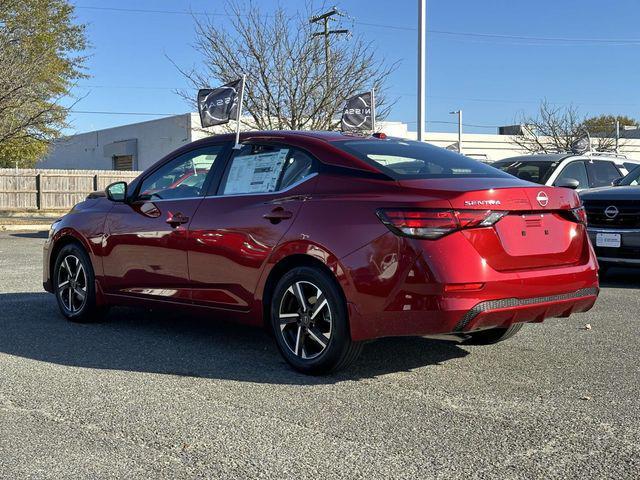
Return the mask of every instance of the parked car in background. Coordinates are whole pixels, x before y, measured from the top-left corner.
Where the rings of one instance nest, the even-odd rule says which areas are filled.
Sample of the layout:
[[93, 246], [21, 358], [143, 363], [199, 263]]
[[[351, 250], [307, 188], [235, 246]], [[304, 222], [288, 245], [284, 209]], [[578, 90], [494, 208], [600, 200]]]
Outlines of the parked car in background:
[[543, 185], [572, 188], [579, 190], [608, 186], [614, 181], [628, 174], [633, 168], [640, 165], [640, 161], [632, 160], [620, 155], [603, 153], [594, 153], [588, 154], [559, 153], [555, 154], [538, 154], [513, 157], [494, 162], [491, 165], [519, 178]]
[[[93, 195], [53, 225], [44, 248], [44, 288], [55, 294], [61, 313], [72, 321], [93, 321], [110, 305], [124, 304], [183, 309], [270, 329], [285, 360], [301, 372], [316, 374], [343, 368], [358, 356], [364, 341], [385, 336], [422, 335], [480, 344], [496, 343], [514, 335], [523, 324], [590, 310], [598, 295], [597, 263], [586, 234], [584, 210], [575, 191], [534, 185], [461, 155], [420, 142], [376, 136], [366, 138], [331, 132], [276, 132], [245, 132], [237, 149], [232, 135], [208, 137], [169, 154], [128, 185], [120, 181], [108, 187], [105, 195]], [[194, 171], [205, 180], [184, 185]]]
[[640, 168], [636, 168], [625, 177], [614, 182], [614, 186], [596, 189], [580, 193], [588, 218], [588, 231], [602, 270], [604, 271], [611, 266], [640, 266]]

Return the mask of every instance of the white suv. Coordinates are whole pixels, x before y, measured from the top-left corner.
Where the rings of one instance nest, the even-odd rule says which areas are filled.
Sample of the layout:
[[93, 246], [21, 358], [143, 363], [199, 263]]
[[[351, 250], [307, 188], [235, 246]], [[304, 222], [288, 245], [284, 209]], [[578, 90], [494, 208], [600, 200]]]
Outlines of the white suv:
[[491, 165], [519, 178], [544, 185], [572, 188], [579, 190], [612, 185], [613, 181], [624, 176], [640, 164], [640, 161], [628, 159], [622, 155], [602, 153], [576, 154], [570, 153], [559, 153], [557, 154], [536, 154], [513, 157], [494, 162]]

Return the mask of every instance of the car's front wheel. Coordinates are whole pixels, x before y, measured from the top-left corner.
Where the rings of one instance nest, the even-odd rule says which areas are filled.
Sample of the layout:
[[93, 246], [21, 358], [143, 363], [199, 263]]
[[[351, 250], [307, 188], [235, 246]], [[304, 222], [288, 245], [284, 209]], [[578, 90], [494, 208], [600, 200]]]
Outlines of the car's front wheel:
[[362, 344], [351, 340], [346, 303], [336, 283], [330, 275], [320, 269], [308, 267], [299, 267], [293, 269], [283, 276], [275, 287], [270, 309], [272, 326], [278, 347], [286, 361], [295, 369], [306, 374], [322, 374], [341, 369], [353, 362], [361, 352]]
[[507, 328], [495, 328], [469, 334], [471, 337], [463, 342], [464, 344], [475, 345], [486, 345], [498, 343], [514, 336], [522, 327], [524, 323], [515, 323]]
[[104, 312], [104, 308], [98, 307], [96, 302], [95, 277], [89, 257], [81, 247], [75, 244], [68, 244], [61, 249], [56, 258], [53, 275], [55, 294], [60, 311], [67, 319], [77, 322], [89, 322], [99, 320]]

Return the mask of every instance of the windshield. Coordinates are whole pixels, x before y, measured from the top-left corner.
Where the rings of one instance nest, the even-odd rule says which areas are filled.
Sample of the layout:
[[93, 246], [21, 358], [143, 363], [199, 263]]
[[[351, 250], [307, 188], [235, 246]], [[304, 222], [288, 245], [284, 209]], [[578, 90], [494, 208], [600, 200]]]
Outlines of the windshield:
[[492, 167], [451, 151], [421, 142], [397, 139], [376, 140], [368, 139], [332, 142], [334, 146], [372, 165], [393, 179], [453, 178], [467, 177], [494, 178], [508, 177], [504, 173]]
[[521, 161], [505, 160], [491, 164], [495, 167], [499, 169], [523, 180], [529, 181], [541, 184], [545, 184], [553, 171], [558, 164], [558, 162], [545, 161]]
[[619, 181], [618, 185], [631, 186], [636, 186], [640, 185], [640, 169], [637, 165], [633, 170]]

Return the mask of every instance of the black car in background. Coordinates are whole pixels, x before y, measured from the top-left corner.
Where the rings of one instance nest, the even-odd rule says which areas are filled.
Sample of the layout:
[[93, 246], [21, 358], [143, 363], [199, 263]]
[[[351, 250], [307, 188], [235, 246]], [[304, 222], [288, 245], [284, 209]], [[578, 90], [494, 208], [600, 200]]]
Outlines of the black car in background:
[[589, 190], [580, 193], [588, 217], [588, 232], [602, 270], [606, 270], [609, 266], [640, 266], [640, 168], [635, 168], [626, 176], [614, 182], [613, 186]]

